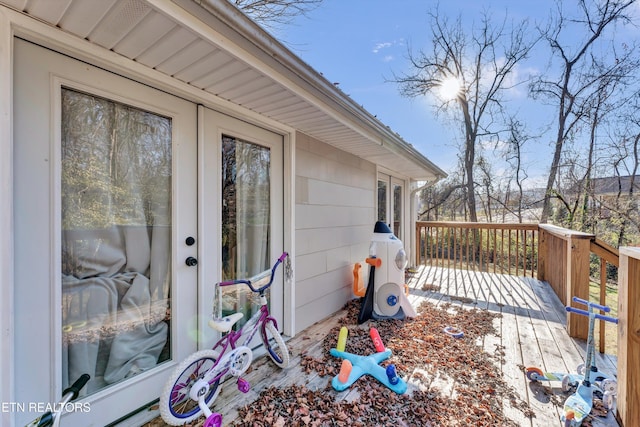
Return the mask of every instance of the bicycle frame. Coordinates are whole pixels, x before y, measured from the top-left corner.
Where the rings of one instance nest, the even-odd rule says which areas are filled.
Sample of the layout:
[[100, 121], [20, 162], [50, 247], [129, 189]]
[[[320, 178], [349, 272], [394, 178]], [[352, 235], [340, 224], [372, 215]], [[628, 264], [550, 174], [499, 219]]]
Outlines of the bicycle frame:
[[[261, 304], [260, 309], [237, 331], [232, 330], [217, 342], [212, 348], [214, 350], [220, 349], [220, 353], [223, 354], [227, 347], [236, 348], [236, 345], [245, 334], [246, 336], [245, 340], [241, 342], [241, 345], [245, 345], [249, 344], [257, 332], [259, 327], [268, 320], [272, 320], [275, 324], [275, 318], [271, 317], [266, 304]], [[245, 332], [250, 331], [247, 336]]]
[[[257, 289], [253, 287], [252, 282], [248, 280], [235, 280], [219, 282], [215, 286], [222, 287], [243, 284], [249, 287], [252, 292], [259, 294], [260, 302], [260, 309], [237, 331], [232, 329], [215, 344], [211, 349], [219, 351], [219, 357], [214, 365], [204, 377], [210, 385], [223, 378], [227, 373], [229, 369], [228, 363], [221, 369], [218, 368], [222, 361], [228, 362], [229, 358], [224, 357], [229, 349], [234, 350], [240, 347], [236, 344], [240, 341], [240, 346], [247, 346], [252, 340], [259, 328], [260, 330], [262, 342], [266, 344], [267, 338], [265, 330], [266, 323], [271, 321], [277, 329], [277, 322], [275, 318], [271, 316], [268, 307], [268, 302], [264, 292], [271, 286], [274, 280], [276, 271], [278, 267], [288, 255], [285, 251], [271, 268], [270, 278], [269, 282], [263, 286]], [[240, 340], [246, 335], [245, 339], [241, 342]]]
[[[222, 380], [229, 370], [229, 366], [225, 366], [221, 369], [218, 368], [222, 361], [229, 361], [223, 356], [227, 355], [229, 350], [233, 351], [240, 347], [249, 344], [260, 327], [263, 339], [266, 339], [266, 335], [264, 335], [264, 325], [267, 320], [272, 320], [277, 327], [276, 320], [270, 316], [267, 305], [266, 298], [261, 294], [261, 305], [259, 310], [237, 331], [231, 330], [214, 345], [211, 349], [219, 351], [219, 357], [214, 365], [209, 371], [205, 378], [210, 385], [214, 383], [218, 380]], [[245, 338], [238, 346], [238, 343], [244, 336]]]

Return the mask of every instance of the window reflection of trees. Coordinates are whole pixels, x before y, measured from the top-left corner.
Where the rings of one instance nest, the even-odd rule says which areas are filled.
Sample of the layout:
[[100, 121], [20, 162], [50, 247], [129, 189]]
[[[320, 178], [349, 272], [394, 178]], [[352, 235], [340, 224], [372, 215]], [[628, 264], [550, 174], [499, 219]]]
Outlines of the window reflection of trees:
[[92, 392], [151, 368], [169, 357], [169, 297], [171, 261], [172, 119], [116, 102], [76, 91], [62, 89], [61, 166], [62, 285], [63, 382], [77, 378], [81, 373], [88, 372], [92, 378], [86, 389]]
[[[261, 246], [266, 246], [269, 237], [270, 209], [270, 149], [229, 136], [223, 135], [222, 146], [222, 238], [223, 280], [252, 276], [268, 268], [270, 264], [268, 257], [261, 248], [256, 248], [247, 241], [247, 230], [251, 230], [254, 237], [257, 232]], [[252, 256], [241, 252], [243, 248], [248, 251], [259, 250], [262, 258], [262, 262], [253, 263], [253, 267], [244, 266], [239, 257]], [[238, 227], [244, 227], [245, 234], [238, 232]]]
[[[271, 153], [268, 148], [223, 134], [222, 141], [222, 279], [250, 278], [270, 268], [269, 252], [270, 230], [270, 157]], [[222, 295], [223, 314], [240, 311], [245, 313], [245, 318], [235, 326], [240, 327], [259, 307], [258, 301], [254, 301], [253, 295], [245, 289], [235, 289], [226, 287]]]

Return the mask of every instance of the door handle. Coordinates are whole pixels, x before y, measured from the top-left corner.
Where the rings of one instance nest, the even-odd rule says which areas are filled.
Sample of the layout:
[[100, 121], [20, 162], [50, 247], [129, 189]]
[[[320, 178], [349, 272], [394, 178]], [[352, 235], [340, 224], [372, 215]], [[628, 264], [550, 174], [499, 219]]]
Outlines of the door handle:
[[196, 258], [189, 256], [185, 261], [186, 265], [192, 267], [192, 266], [196, 266], [198, 262]]

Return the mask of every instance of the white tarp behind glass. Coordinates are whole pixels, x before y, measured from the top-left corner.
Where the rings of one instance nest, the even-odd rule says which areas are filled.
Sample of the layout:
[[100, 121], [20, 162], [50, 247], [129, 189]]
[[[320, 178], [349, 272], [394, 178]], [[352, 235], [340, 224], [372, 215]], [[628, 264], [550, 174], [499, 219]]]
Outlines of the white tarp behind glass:
[[63, 88], [62, 95], [62, 169], [61, 173], [62, 275], [63, 382], [65, 386], [85, 372], [92, 376], [87, 389], [90, 393], [149, 369], [169, 358], [169, 307], [171, 235], [172, 128], [171, 119], [106, 99]]

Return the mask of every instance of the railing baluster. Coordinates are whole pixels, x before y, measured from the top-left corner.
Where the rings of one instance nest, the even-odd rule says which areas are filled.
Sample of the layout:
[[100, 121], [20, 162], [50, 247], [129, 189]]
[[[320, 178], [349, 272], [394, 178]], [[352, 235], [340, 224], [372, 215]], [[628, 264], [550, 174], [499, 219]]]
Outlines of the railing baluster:
[[[606, 260], [600, 257], [600, 287], [599, 304], [606, 306], [606, 287], [607, 277], [606, 264]], [[600, 320], [599, 339], [599, 349], [600, 353], [605, 353], [605, 321]]]

